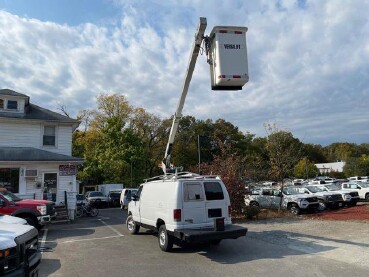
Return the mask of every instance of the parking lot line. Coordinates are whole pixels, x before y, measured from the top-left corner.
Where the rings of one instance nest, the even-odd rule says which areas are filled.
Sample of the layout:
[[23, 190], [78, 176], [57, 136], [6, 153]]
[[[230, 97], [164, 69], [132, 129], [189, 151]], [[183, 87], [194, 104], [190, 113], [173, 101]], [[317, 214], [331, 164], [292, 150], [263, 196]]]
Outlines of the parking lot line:
[[96, 238], [80, 239], [74, 240], [64, 241], [60, 243], [66, 243], [79, 242], [86, 241], [99, 240], [106, 239], [115, 238], [122, 237], [125, 235], [119, 235], [115, 236], [111, 236]]
[[122, 234], [117, 230], [111, 226], [106, 223], [106, 222], [101, 219], [98, 220], [100, 221], [106, 226], [114, 232], [119, 236], [125, 236]]
[[48, 229], [44, 229], [43, 238], [42, 236], [40, 248], [41, 249], [41, 253], [43, 253], [43, 249], [44, 249], [47, 236]]

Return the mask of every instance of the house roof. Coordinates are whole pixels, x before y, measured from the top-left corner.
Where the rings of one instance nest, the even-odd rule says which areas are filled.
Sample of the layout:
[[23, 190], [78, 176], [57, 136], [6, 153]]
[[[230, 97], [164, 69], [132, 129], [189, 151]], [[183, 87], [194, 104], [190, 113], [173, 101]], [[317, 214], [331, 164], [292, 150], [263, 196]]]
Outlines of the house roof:
[[20, 93], [19, 93], [15, 91], [8, 89], [0, 89], [0, 95], [12, 96], [23, 97], [29, 98], [30, 97], [24, 94]]
[[79, 121], [49, 110], [38, 106], [33, 104], [28, 104], [30, 105], [26, 106], [25, 113], [18, 113], [0, 112], [0, 118], [13, 118], [29, 120], [37, 120], [48, 121], [66, 123], [78, 124], [80, 123]]
[[55, 153], [44, 150], [34, 148], [30, 147], [0, 147], [0, 162], [66, 162], [83, 163], [83, 159], [66, 155], [60, 154]]
[[[80, 121], [52, 111], [38, 106], [27, 102], [26, 104], [24, 113], [0, 112], [0, 118], [11, 118], [27, 120], [39, 120], [53, 122], [66, 123], [70, 123], [74, 125], [74, 128], [77, 128], [80, 122]], [[19, 93], [9, 89], [0, 89], [0, 95], [4, 95], [22, 97], [29, 99], [27, 95]]]

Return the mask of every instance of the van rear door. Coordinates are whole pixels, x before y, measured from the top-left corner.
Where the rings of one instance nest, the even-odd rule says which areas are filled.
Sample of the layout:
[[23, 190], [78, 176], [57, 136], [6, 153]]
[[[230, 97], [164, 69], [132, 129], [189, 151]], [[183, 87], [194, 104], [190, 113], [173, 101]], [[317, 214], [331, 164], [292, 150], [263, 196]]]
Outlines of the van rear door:
[[229, 204], [227, 200], [229, 195], [225, 195], [222, 184], [218, 181], [214, 180], [215, 181], [204, 181], [205, 200], [206, 216], [206, 221], [211, 227], [214, 222], [214, 218], [224, 217], [225, 219], [229, 218], [228, 211], [228, 206]]
[[183, 183], [183, 202], [182, 217], [182, 221], [184, 225], [184, 228], [194, 228], [203, 227], [206, 220], [205, 196], [203, 186], [201, 182], [192, 182], [188, 181]]

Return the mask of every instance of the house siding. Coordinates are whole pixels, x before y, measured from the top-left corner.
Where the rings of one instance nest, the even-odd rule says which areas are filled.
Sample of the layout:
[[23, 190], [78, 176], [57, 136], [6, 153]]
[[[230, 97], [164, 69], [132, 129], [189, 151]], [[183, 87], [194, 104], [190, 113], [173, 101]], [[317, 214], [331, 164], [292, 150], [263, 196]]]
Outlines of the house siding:
[[0, 146], [15, 147], [31, 147], [46, 150], [55, 153], [67, 155], [71, 156], [72, 148], [72, 125], [56, 125], [56, 146], [42, 146], [43, 134], [43, 128], [44, 124], [39, 122], [35, 123], [29, 123], [31, 122], [23, 123], [18, 122], [15, 120], [4, 122], [0, 122], [0, 130], [1, 134], [0, 139]]

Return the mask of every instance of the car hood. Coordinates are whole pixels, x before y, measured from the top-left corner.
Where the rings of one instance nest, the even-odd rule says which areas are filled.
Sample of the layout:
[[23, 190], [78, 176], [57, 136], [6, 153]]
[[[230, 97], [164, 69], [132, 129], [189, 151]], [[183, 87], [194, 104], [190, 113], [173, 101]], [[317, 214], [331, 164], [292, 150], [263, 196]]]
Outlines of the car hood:
[[28, 222], [27, 221], [21, 218], [7, 215], [0, 215], [0, 225], [1, 223], [14, 224], [20, 224], [24, 225]]
[[37, 230], [33, 227], [29, 225], [12, 224], [6, 223], [0, 223], [0, 249], [4, 249], [16, 246], [15, 239], [20, 236], [28, 232], [33, 232], [35, 236], [36, 235], [38, 234]]
[[89, 197], [86, 199], [91, 200], [95, 200], [99, 199], [103, 200], [107, 200], [107, 197], [103, 196], [99, 196], [95, 197]]
[[50, 204], [54, 203], [52, 201], [44, 200], [25, 199], [20, 201], [14, 202], [18, 205], [24, 205], [28, 206], [43, 205]]

